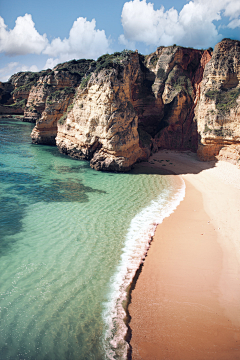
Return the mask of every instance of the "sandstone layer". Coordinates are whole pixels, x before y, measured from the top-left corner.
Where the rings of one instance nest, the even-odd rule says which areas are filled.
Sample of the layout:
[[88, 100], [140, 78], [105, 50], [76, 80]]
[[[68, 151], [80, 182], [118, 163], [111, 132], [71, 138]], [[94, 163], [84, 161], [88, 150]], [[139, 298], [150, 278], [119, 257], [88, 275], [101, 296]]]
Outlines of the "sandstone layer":
[[240, 160], [239, 150], [240, 134], [240, 86], [239, 82], [240, 78], [240, 41], [225, 39], [216, 46], [211, 59], [206, 65], [201, 84], [201, 89], [200, 98], [197, 105], [196, 116], [198, 127], [198, 132], [200, 136], [200, 141], [198, 149], [198, 155], [201, 160], [213, 160], [216, 156], [220, 159], [231, 159], [236, 162]]
[[15, 74], [10, 78], [8, 82], [4, 83], [0, 83], [0, 114], [24, 114], [24, 109], [26, 105], [27, 99], [34, 79], [38, 79], [38, 73], [26, 72], [20, 72]]
[[160, 148], [181, 149], [197, 151], [198, 142], [197, 123], [193, 122], [194, 110], [205, 63], [201, 63], [202, 58], [211, 58], [208, 52], [172, 46], [167, 48], [161, 47], [154, 53], [145, 57], [135, 52], [125, 52], [102, 56], [96, 63], [94, 71], [86, 79], [85, 86], [81, 86], [73, 103], [73, 107], [62, 123], [58, 125], [57, 145], [62, 152], [74, 157], [91, 160], [89, 164], [96, 169], [120, 171], [127, 171], [135, 162], [148, 158], [152, 152]]
[[139, 143], [138, 126], [138, 118], [131, 102], [132, 85], [137, 83], [140, 70], [138, 53], [133, 55], [124, 57], [123, 63], [115, 64], [107, 70], [105, 65], [101, 68], [106, 59], [104, 58], [98, 63], [99, 67], [91, 74], [88, 81], [86, 77], [86, 86], [82, 82], [75, 99], [72, 108], [65, 118], [59, 123], [56, 141], [60, 151], [76, 158], [91, 160], [90, 165], [97, 170], [128, 171], [139, 158], [144, 158], [144, 152], [141, 148]]
[[91, 166], [98, 170], [125, 171], [131, 168], [134, 163], [148, 158], [151, 154], [159, 149], [190, 150], [197, 153], [201, 160], [221, 159], [240, 165], [240, 153], [239, 149], [240, 137], [240, 42], [224, 38], [214, 49], [198, 50], [178, 46], [160, 47], [152, 54], [144, 56], [132, 51], [126, 51], [103, 55], [97, 60], [75, 60], [57, 65], [53, 70], [48, 69], [37, 73], [19, 73], [12, 76], [8, 83], [0, 83], [0, 112], [5, 113], [24, 113], [24, 121], [37, 122], [32, 134], [32, 142], [38, 144], [57, 145], [60, 151], [73, 157], [90, 160]]
[[36, 121], [36, 125], [31, 135], [33, 143], [40, 144], [55, 145], [56, 143], [55, 139], [57, 135], [57, 128], [58, 121], [68, 109], [69, 105], [71, 104], [74, 97], [76, 88], [80, 84], [82, 77], [88, 70], [91, 65], [92, 60], [82, 60], [76, 61], [74, 60], [70, 62], [58, 65], [44, 76], [40, 77], [35, 87], [32, 87], [24, 114], [25, 119], [33, 119]]

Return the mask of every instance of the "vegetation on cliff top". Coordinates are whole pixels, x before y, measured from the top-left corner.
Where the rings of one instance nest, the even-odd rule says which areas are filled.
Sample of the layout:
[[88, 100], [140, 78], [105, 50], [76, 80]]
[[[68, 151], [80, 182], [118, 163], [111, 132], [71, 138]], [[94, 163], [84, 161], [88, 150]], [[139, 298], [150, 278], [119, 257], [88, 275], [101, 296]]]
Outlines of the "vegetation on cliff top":
[[74, 60], [59, 64], [58, 65], [54, 67], [53, 71], [68, 71], [70, 74], [79, 76], [82, 78], [91, 68], [91, 67], [95, 62], [94, 60], [90, 59], [81, 59], [79, 60]]
[[134, 51], [128, 50], [124, 50], [121, 52], [116, 52], [112, 54], [106, 54], [99, 57], [96, 62], [96, 67], [95, 72], [97, 73], [104, 69], [109, 69], [114, 68], [117, 66], [121, 65], [121, 64], [123, 60], [127, 60], [129, 58], [130, 54], [134, 53]]
[[18, 81], [18, 79], [23, 78], [23, 80], [24, 84], [17, 87], [12, 91], [12, 94], [15, 94], [19, 92], [26, 92], [31, 90], [32, 86], [36, 86], [36, 85], [38, 81], [41, 76], [44, 76], [50, 73], [50, 72], [49, 68], [48, 70], [44, 70], [39, 72], [23, 72], [16, 74], [14, 74], [10, 79], [10, 83], [11, 81], [14, 85], [14, 82]]

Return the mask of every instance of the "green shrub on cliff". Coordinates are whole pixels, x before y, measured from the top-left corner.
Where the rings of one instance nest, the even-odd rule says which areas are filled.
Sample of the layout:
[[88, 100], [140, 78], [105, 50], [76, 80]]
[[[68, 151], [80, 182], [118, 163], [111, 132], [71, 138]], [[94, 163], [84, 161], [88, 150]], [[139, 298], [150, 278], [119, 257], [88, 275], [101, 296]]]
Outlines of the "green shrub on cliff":
[[91, 74], [89, 74], [89, 75], [83, 78], [82, 79], [80, 86], [81, 89], [85, 88], [87, 86], [89, 79], [90, 81]]
[[174, 82], [174, 88], [175, 86], [176, 90], [181, 91], [183, 89], [187, 90], [187, 91], [190, 95], [192, 90], [192, 85], [190, 79], [186, 76], [182, 75], [184, 76], [179, 76], [176, 80], [175, 84]]
[[218, 90], [208, 90], [205, 94], [206, 97], [212, 100], [213, 98], [214, 100], [219, 92]]
[[30, 91], [33, 86], [36, 86], [38, 81], [41, 76], [44, 76], [49, 73], [49, 70], [44, 70], [40, 72], [25, 72], [21, 73], [21, 78], [24, 78], [24, 84], [18, 87], [13, 90], [12, 94], [16, 94], [18, 92], [26, 92]]
[[68, 106], [67, 111], [67, 112], [71, 111], [74, 105], [75, 104], [72, 104]]
[[10, 105], [6, 105], [12, 108], [20, 108], [24, 109], [26, 105], [27, 100], [25, 99], [21, 99], [23, 100], [18, 100], [12, 104]]
[[155, 53], [151, 58], [150, 60], [150, 64], [155, 67], [158, 61], [158, 57]]
[[29, 83], [28, 83], [24, 85], [18, 87], [13, 90], [12, 94], [15, 94], [19, 92], [27, 92], [31, 90], [31, 87], [35, 85], [35, 82], [31, 82]]
[[53, 102], [60, 100], [62, 100], [68, 96], [68, 95], [76, 93], [75, 92], [75, 88], [73, 87], [65, 87], [65, 88], [58, 90], [57, 90], [49, 95], [46, 100], [47, 104], [53, 104]]
[[60, 125], [64, 125], [65, 122], [67, 117], [67, 112], [65, 112], [60, 118], [58, 121], [58, 122]]
[[54, 68], [55, 71], [67, 71], [72, 75], [74, 75], [80, 78], [81, 81], [81, 79], [89, 70], [92, 64], [96, 62], [95, 61], [91, 59], [82, 59], [78, 60], [73, 60], [63, 63], [59, 64], [56, 66]]
[[72, 104], [68, 106], [67, 111], [63, 113], [63, 114], [58, 121], [58, 122], [60, 125], [64, 125], [64, 124], [66, 121], [68, 113], [71, 111], [74, 105], [75, 104]]
[[192, 96], [193, 94], [193, 89], [191, 81], [187, 73], [181, 70], [177, 69], [173, 69], [169, 74], [168, 76], [167, 83], [169, 83], [177, 92], [184, 91], [189, 95]]
[[220, 113], [225, 114], [229, 112], [231, 108], [232, 108], [238, 105], [237, 104], [236, 100], [240, 95], [240, 90], [239, 88], [235, 89], [237, 88], [226, 91], [210, 90], [205, 93], [205, 96], [210, 99], [215, 100], [217, 111], [218, 109]]
[[222, 92], [217, 95], [216, 100], [216, 108], [224, 113], [229, 112], [231, 108], [235, 107], [237, 105], [236, 100], [240, 94], [240, 89], [233, 89], [226, 92]]
[[207, 124], [205, 124], [205, 127], [203, 133], [207, 133], [210, 132], [211, 134], [212, 130], [212, 129], [209, 128]]
[[166, 77], [166, 73], [164, 69], [160, 67], [157, 72], [157, 78], [159, 79], [163, 79], [163, 81]]
[[133, 51], [129, 50], [124, 50], [121, 52], [116, 52], [113, 54], [106, 54], [101, 56], [97, 59], [96, 64], [95, 72], [98, 73], [102, 70], [105, 69], [110, 69], [115, 68], [121, 66], [121, 62], [129, 58], [130, 54], [134, 53]]
[[104, 69], [109, 69], [114, 67], [113, 59], [113, 55], [106, 54], [104, 55], [103, 55], [97, 59], [96, 68], [96, 73], [97, 73]]

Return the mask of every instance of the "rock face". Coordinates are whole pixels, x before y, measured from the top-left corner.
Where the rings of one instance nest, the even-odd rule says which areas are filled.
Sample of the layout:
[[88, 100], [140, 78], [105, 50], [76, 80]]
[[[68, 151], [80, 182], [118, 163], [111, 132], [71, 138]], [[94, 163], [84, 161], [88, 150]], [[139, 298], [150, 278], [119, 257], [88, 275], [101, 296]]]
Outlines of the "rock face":
[[33, 85], [39, 78], [39, 73], [27, 72], [20, 72], [15, 74], [10, 78], [8, 82], [0, 84], [0, 102], [1, 106], [0, 111], [3, 114], [24, 114], [24, 109], [26, 105], [30, 90]]
[[144, 157], [144, 152], [141, 148], [139, 143], [138, 126], [138, 118], [132, 104], [132, 87], [136, 82], [141, 70], [139, 64], [139, 54], [125, 55], [117, 64], [110, 61], [107, 65], [107, 59], [103, 57], [96, 66], [95, 70], [90, 76], [89, 80], [83, 81], [79, 89], [71, 110], [58, 126], [58, 131], [56, 142], [61, 152], [65, 153], [76, 158], [91, 160], [90, 165], [97, 170], [126, 171], [141, 157]]
[[83, 75], [85, 75], [91, 66], [92, 60], [78, 60], [80, 61], [73, 60], [73, 61], [57, 65], [53, 70], [41, 77], [39, 79], [35, 87], [32, 87], [24, 114], [25, 119], [33, 119], [36, 121], [36, 125], [31, 134], [33, 143], [40, 144], [55, 145], [56, 143], [55, 139], [57, 135], [57, 125], [58, 121], [61, 117], [66, 112], [74, 97], [76, 88], [81, 82]]
[[96, 64], [95, 69], [84, 87], [80, 87], [72, 109], [67, 115], [65, 121], [59, 124], [56, 141], [60, 151], [76, 158], [89, 159], [92, 167], [96, 169], [120, 171], [127, 171], [135, 162], [148, 158], [151, 152], [159, 148], [186, 149], [197, 150], [198, 142], [197, 123], [193, 122], [194, 110], [205, 63], [201, 63], [202, 58], [211, 58], [208, 52], [171, 46], [167, 48], [161, 47], [154, 53], [145, 57], [135, 52], [118, 53], [101, 57]]
[[201, 160], [211, 160], [217, 158], [230, 160], [236, 163], [240, 158], [239, 152], [240, 136], [240, 42], [228, 39], [224, 39], [223, 41], [216, 45], [211, 59], [206, 65], [201, 86], [201, 92], [196, 111], [196, 118], [198, 126], [198, 131], [200, 138], [200, 142], [198, 148], [198, 155]]
[[240, 45], [239, 41], [225, 39], [213, 49], [198, 50], [176, 46], [160, 47], [153, 53], [146, 56], [130, 51], [103, 55], [97, 61], [89, 60], [75, 60], [57, 65], [53, 70], [49, 69], [38, 73], [18, 73], [11, 78], [9, 83], [0, 84], [0, 102], [6, 109], [14, 106], [24, 112], [24, 121], [37, 122], [32, 134], [32, 142], [39, 144], [57, 145], [60, 151], [75, 158], [90, 160], [91, 166], [97, 170], [128, 171], [135, 162], [148, 159], [151, 153], [160, 148], [196, 151], [201, 160], [223, 159], [240, 165]]
[[199, 88], [206, 62], [211, 56], [208, 51], [202, 51], [174, 46], [166, 48], [162, 47], [158, 48], [155, 54], [151, 54], [147, 60], [147, 66], [154, 71], [156, 77], [152, 87], [156, 98], [162, 101], [161, 112], [161, 117], [158, 126], [158, 131], [155, 135], [155, 140], [158, 148], [177, 149], [197, 151], [198, 142], [197, 125], [194, 120], [194, 110], [199, 94]]

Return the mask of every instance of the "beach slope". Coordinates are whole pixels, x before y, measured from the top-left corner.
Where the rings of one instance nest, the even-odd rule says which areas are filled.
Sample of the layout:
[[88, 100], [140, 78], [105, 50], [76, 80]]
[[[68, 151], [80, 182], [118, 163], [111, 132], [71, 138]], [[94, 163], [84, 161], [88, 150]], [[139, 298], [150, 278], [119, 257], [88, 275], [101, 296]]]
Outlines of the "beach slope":
[[200, 360], [240, 359], [240, 170], [235, 166], [226, 162], [210, 163], [203, 163], [197, 160], [196, 156], [189, 152], [179, 153], [171, 151], [160, 151], [150, 158], [151, 167], [162, 167], [182, 176], [186, 185], [186, 192], [185, 197], [176, 210], [158, 226], [152, 243], [147, 255], [142, 271], [132, 292], [132, 298], [129, 310], [131, 318], [130, 325], [132, 336], [131, 343], [133, 360], [145, 359]]

